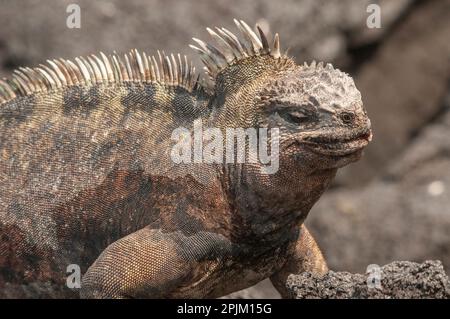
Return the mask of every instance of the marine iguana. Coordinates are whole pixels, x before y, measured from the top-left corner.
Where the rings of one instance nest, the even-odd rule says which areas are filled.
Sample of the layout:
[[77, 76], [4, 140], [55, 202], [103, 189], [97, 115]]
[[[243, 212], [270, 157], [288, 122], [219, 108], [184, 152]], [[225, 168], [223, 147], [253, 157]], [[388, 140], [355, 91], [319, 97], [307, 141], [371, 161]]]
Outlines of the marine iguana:
[[[303, 224], [308, 212], [330, 183], [339, 168], [359, 159], [363, 149], [371, 139], [370, 121], [364, 109], [360, 94], [350, 76], [336, 69], [330, 64], [316, 63], [297, 65], [293, 59], [281, 53], [278, 33], [270, 46], [265, 34], [258, 28], [259, 37], [244, 21], [234, 21], [242, 36], [237, 36], [225, 28], [207, 29], [218, 44], [214, 45], [197, 39], [192, 47], [199, 52], [210, 79], [208, 83], [199, 80], [191, 63], [184, 57], [159, 53], [156, 58], [134, 50], [122, 57], [116, 54], [74, 58], [75, 62], [58, 58], [36, 68], [19, 68], [10, 79], [0, 81], [0, 296], [6, 297], [153, 298], [215, 298], [247, 287], [269, 277], [282, 296], [288, 296], [285, 283], [288, 274], [308, 271], [322, 274], [327, 272], [327, 265], [316, 243]], [[260, 162], [228, 163], [175, 163], [171, 157], [174, 144], [173, 132], [181, 126], [193, 131], [193, 123], [200, 118], [205, 126], [217, 128], [222, 132], [229, 128], [279, 128], [279, 170], [273, 174], [265, 173]], [[80, 290], [66, 287], [67, 265], [78, 264], [83, 275]]]

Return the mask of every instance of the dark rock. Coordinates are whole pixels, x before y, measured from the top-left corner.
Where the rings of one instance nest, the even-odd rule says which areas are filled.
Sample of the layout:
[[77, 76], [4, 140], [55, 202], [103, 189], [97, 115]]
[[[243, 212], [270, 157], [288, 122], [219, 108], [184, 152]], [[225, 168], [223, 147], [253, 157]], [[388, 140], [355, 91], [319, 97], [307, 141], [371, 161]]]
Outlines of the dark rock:
[[347, 272], [341, 272], [329, 271], [325, 276], [321, 277], [316, 276], [310, 273], [305, 273], [298, 275], [289, 275], [287, 282], [287, 286], [292, 293], [292, 297], [297, 299], [314, 298], [348, 299], [349, 298], [368, 299], [391, 298], [401, 299], [406, 298], [436, 298], [441, 299], [446, 298], [450, 298], [450, 282], [448, 277], [445, 273], [440, 261], [426, 261], [421, 264], [405, 261], [396, 261], [379, 268], [379, 278], [372, 267], [372, 272], [365, 274], [354, 274]]

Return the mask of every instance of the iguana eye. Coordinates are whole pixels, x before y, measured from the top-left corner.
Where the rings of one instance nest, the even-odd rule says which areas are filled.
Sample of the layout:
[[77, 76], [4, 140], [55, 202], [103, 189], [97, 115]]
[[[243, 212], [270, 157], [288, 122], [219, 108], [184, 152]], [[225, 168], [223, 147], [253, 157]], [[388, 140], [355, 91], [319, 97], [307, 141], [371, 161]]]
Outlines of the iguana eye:
[[297, 124], [302, 124], [307, 122], [310, 120], [310, 116], [309, 115], [302, 112], [296, 111], [291, 111], [289, 112], [283, 112], [280, 115], [283, 119], [289, 122]]
[[343, 123], [347, 124], [351, 124], [353, 122], [354, 118], [354, 114], [346, 112], [342, 112], [344, 113], [340, 114], [340, 117], [343, 122]]

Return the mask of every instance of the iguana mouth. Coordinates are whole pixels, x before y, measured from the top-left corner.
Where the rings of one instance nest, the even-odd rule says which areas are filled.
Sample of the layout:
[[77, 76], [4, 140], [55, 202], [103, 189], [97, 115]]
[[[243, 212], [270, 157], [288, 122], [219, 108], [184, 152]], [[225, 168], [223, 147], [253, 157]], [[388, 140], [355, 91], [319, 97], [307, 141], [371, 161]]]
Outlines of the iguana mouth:
[[349, 155], [361, 150], [368, 145], [372, 138], [372, 131], [368, 128], [362, 130], [350, 132], [345, 134], [336, 135], [336, 132], [332, 132], [318, 135], [310, 135], [302, 138], [302, 144], [303, 144], [314, 152], [324, 155], [337, 156], [344, 156]]

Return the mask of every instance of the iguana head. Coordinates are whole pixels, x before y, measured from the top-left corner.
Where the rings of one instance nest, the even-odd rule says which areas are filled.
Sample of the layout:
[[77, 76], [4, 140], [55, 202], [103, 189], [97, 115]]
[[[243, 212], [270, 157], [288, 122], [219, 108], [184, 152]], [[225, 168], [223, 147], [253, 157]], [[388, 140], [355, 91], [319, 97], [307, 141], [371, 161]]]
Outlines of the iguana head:
[[[281, 53], [278, 34], [275, 35], [273, 45], [269, 45], [266, 36], [258, 26], [259, 38], [245, 22], [235, 20], [236, 25], [244, 37], [239, 38], [226, 29], [217, 27], [215, 32], [208, 28], [208, 32], [218, 41], [218, 47], [194, 38], [199, 47], [190, 46], [200, 52], [206, 70], [214, 84], [212, 106], [218, 125], [224, 127], [280, 128], [280, 152], [283, 158], [292, 157], [304, 162], [312, 162], [320, 169], [343, 166], [359, 158], [362, 150], [371, 140], [370, 122], [364, 109], [360, 93], [349, 75], [336, 69], [330, 64], [316, 63], [297, 65], [292, 59]], [[327, 160], [317, 161], [317, 157]]]
[[[250, 163], [228, 167], [228, 176], [233, 176], [231, 182], [242, 200], [241, 209], [252, 211], [267, 212], [261, 215], [261, 225], [269, 221], [267, 216], [284, 212], [293, 212], [292, 216], [304, 216], [330, 183], [338, 168], [360, 158], [363, 149], [371, 139], [370, 122], [363, 107], [360, 94], [350, 76], [334, 68], [329, 64], [316, 63], [297, 65], [294, 60], [281, 53], [278, 34], [274, 38], [273, 45], [269, 45], [267, 38], [258, 26], [259, 36], [244, 22], [235, 20], [236, 25], [243, 35], [239, 38], [225, 28], [206, 29], [217, 41], [218, 45], [209, 44], [194, 38], [197, 45], [192, 47], [199, 52], [213, 84], [209, 108], [211, 112], [209, 124], [224, 129], [231, 127], [279, 129], [279, 170], [271, 175], [260, 172], [261, 165]], [[271, 139], [267, 145], [273, 145]], [[267, 225], [260, 228], [267, 230]]]
[[314, 62], [309, 65], [305, 64], [283, 72], [267, 82], [257, 96], [260, 101], [259, 106], [265, 113], [262, 124], [271, 127], [279, 127], [282, 132], [282, 139], [286, 147], [285, 151], [305, 153], [313, 153], [336, 160], [336, 165], [343, 165], [349, 162], [343, 158], [355, 160], [359, 158], [362, 150], [371, 141], [371, 132], [370, 121], [363, 107], [361, 95], [350, 76], [334, 68], [329, 63], [325, 66], [321, 63], [317, 64]]

